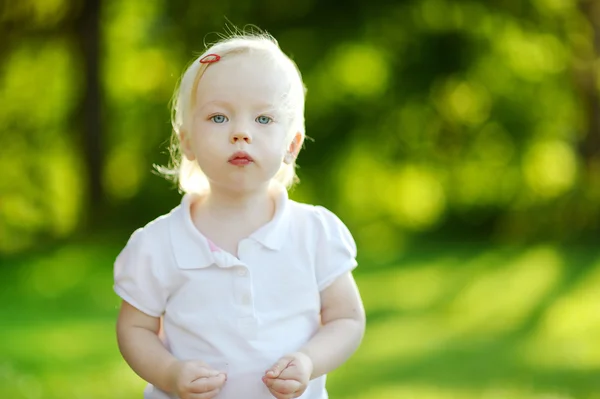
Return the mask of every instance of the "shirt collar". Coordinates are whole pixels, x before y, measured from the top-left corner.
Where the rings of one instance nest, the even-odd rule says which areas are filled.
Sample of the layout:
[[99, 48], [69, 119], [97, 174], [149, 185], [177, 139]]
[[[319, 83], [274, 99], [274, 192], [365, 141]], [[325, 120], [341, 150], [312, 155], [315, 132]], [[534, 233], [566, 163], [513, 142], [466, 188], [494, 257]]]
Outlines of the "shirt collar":
[[[190, 206], [195, 194], [184, 194], [181, 203], [173, 212], [170, 223], [170, 231], [171, 243], [178, 266], [184, 269], [204, 268], [216, 263], [210, 242], [194, 225], [191, 217]], [[289, 222], [289, 213], [288, 194], [286, 188], [279, 184], [272, 186], [272, 191], [275, 202], [275, 214], [271, 220], [248, 237], [273, 251], [280, 250], [288, 236]]]
[[250, 235], [249, 239], [253, 239], [268, 248], [275, 251], [280, 250], [288, 236], [289, 222], [289, 205], [287, 188], [280, 184], [274, 184], [272, 187], [272, 194], [275, 201], [275, 212], [273, 218], [266, 224]]

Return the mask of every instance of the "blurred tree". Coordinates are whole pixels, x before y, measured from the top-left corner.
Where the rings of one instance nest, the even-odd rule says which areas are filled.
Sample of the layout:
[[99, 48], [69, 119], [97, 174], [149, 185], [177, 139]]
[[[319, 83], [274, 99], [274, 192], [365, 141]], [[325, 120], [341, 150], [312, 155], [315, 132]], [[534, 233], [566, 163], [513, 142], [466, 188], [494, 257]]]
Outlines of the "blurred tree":
[[83, 78], [83, 83], [80, 106], [78, 110], [79, 130], [81, 134], [81, 145], [87, 173], [87, 195], [88, 203], [85, 208], [90, 219], [99, 214], [105, 198], [102, 181], [103, 160], [104, 152], [103, 139], [102, 96], [101, 77], [101, 59], [100, 52], [101, 28], [100, 23], [102, 7], [102, 0], [84, 0], [76, 23], [75, 38], [81, 59]]
[[580, 88], [588, 117], [586, 126], [587, 130], [581, 143], [580, 148], [582, 154], [588, 166], [600, 162], [600, 102], [599, 98], [600, 82], [599, 78], [600, 72], [597, 65], [600, 58], [600, 2], [591, 0], [579, 0], [578, 5], [589, 24], [589, 28], [592, 39], [589, 48], [580, 48], [576, 56], [583, 62], [576, 67], [577, 78], [577, 82]]
[[307, 144], [299, 159], [301, 184], [292, 192], [292, 197], [331, 206], [356, 230], [358, 240], [374, 249], [394, 251], [403, 235], [437, 232], [455, 237], [459, 232], [506, 239], [567, 238], [597, 231], [600, 214], [600, 131], [598, 70], [599, 48], [599, 2], [592, 0], [492, 0], [485, 2], [471, 0], [347, 1], [341, 11], [337, 2], [253, 0], [202, 2], [186, 0], [27, 0], [0, 3], [0, 90], [1, 168], [7, 172], [0, 182], [0, 249], [32, 246], [40, 236], [59, 237], [72, 233], [82, 218], [107, 206], [110, 226], [135, 226], [171, 208], [178, 200], [178, 193], [151, 173], [151, 164], [168, 162], [165, 152], [170, 132], [168, 102], [185, 64], [231, 24], [243, 28], [252, 23], [274, 35], [287, 53], [298, 63], [308, 87], [307, 108]]
[[5, 176], [0, 187], [0, 210], [3, 222], [0, 226], [0, 251], [11, 251], [26, 248], [37, 240], [52, 239], [69, 234], [85, 220], [91, 220], [90, 215], [98, 215], [104, 197], [100, 180], [102, 168], [102, 122], [100, 116], [101, 94], [99, 57], [101, 0], [48, 2], [32, 0], [0, 2], [0, 64], [2, 68], [0, 94], [2, 104], [0, 145], [3, 149], [2, 165], [13, 171]]

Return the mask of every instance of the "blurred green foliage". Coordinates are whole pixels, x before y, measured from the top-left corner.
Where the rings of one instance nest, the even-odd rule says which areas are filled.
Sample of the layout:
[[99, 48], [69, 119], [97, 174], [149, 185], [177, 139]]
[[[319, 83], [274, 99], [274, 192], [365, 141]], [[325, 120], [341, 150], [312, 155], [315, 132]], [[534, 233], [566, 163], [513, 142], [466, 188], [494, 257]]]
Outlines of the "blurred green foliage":
[[80, 118], [86, 80], [83, 56], [76, 45], [81, 30], [74, 29], [85, 10], [82, 0], [26, 0], [2, 3], [0, 14], [0, 141], [3, 176], [0, 180], [0, 253], [23, 252], [44, 240], [68, 237], [85, 228], [98, 228], [90, 219], [129, 229], [170, 209], [177, 201], [177, 192], [151, 172], [153, 163], [166, 164], [166, 145], [170, 134], [168, 102], [177, 80], [192, 56], [223, 32], [228, 21], [242, 28], [250, 22], [272, 33], [301, 67], [307, 86], [307, 134], [312, 138], [299, 158], [301, 183], [291, 194], [296, 199], [324, 204], [336, 210], [352, 227], [362, 248], [373, 253], [393, 252], [401, 238], [433, 231], [467, 232], [504, 241], [537, 238], [564, 239], [597, 233], [600, 208], [599, 44], [600, 6], [593, 0], [476, 1], [472, 0], [350, 1], [340, 10], [336, 2], [250, 0], [209, 2], [150, 0], [101, 0], [100, 25], [100, 95], [93, 99], [102, 118], [101, 181], [104, 195], [91, 202], [88, 184], [91, 174], [85, 158], [86, 125], [75, 123]]

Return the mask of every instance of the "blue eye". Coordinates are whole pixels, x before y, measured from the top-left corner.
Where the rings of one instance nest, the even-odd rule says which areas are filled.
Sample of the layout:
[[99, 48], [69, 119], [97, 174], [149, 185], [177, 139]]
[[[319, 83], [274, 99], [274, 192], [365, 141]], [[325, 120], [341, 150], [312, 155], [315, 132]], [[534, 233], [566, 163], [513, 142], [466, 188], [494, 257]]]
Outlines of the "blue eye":
[[256, 120], [258, 123], [263, 124], [268, 124], [272, 122], [273, 120], [273, 119], [267, 116], [262, 115], [258, 117], [257, 116]]
[[227, 117], [226, 117], [223, 115], [215, 115], [210, 118], [210, 120], [211, 120], [215, 123], [221, 124], [227, 121]]

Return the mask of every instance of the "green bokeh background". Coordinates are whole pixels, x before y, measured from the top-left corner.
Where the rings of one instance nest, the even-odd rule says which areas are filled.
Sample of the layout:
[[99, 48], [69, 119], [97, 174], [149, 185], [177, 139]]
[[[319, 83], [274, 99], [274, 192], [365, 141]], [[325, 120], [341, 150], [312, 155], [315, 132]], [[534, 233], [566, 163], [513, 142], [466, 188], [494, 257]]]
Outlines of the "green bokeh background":
[[222, 0], [217, 2], [184, 0], [0, 0], [0, 233], [0, 398], [139, 398], [144, 384], [124, 363], [116, 347], [114, 325], [119, 300], [112, 292], [112, 262], [133, 230], [176, 206], [181, 196], [172, 185], [152, 172], [153, 165], [168, 163], [169, 103], [176, 82], [191, 58], [230, 27], [254, 24], [271, 33], [301, 68], [307, 87], [307, 142], [299, 158], [301, 183], [289, 193], [295, 200], [328, 206], [346, 222], [358, 242], [360, 267], [355, 274], [369, 315], [365, 343], [349, 362], [329, 376], [331, 398], [490, 399], [600, 399], [600, 100], [600, 2], [593, 0], [412, 0], [408, 1]]

